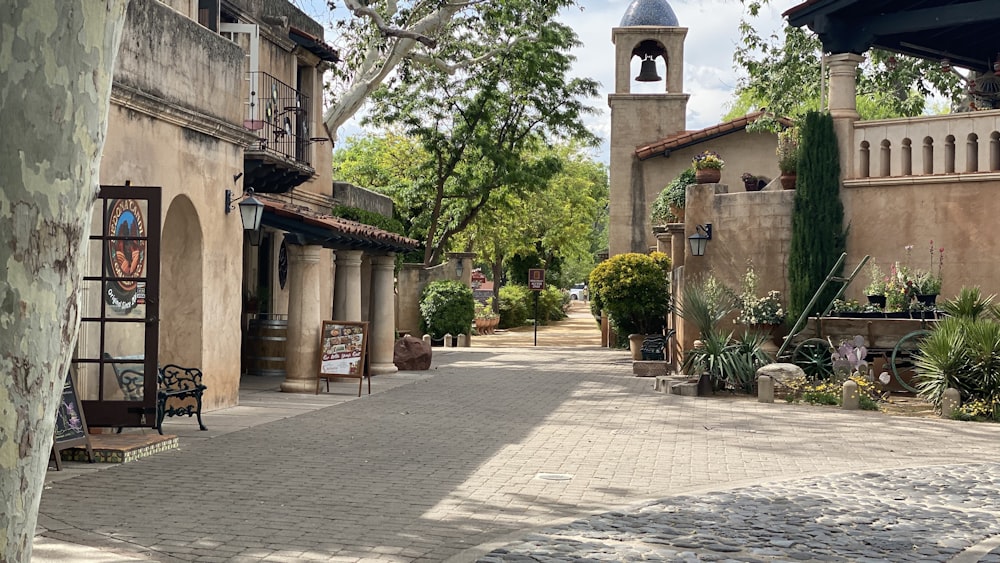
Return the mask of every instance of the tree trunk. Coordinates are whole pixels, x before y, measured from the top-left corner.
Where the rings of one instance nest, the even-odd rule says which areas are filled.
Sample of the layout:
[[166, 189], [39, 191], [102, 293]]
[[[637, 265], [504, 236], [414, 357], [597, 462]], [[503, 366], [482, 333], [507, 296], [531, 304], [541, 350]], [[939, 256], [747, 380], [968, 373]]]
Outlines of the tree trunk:
[[66, 375], [79, 328], [79, 295], [85, 246], [98, 180], [97, 172], [105, 136], [113, 70], [128, 0], [6, 0], [0, 10], [4, 40], [0, 40], [0, 120], [8, 133], [0, 137], [0, 277], [0, 435], [0, 561], [29, 561], [38, 508], [52, 442], [57, 399]]

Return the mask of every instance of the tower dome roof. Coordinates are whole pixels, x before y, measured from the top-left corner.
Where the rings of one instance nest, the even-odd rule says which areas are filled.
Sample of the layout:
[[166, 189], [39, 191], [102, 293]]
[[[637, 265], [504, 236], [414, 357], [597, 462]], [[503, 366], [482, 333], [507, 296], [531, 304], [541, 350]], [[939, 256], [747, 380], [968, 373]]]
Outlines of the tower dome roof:
[[665, 0], [633, 0], [628, 7], [620, 23], [620, 27], [643, 26], [662, 26], [675, 27], [679, 25], [677, 18], [669, 3]]

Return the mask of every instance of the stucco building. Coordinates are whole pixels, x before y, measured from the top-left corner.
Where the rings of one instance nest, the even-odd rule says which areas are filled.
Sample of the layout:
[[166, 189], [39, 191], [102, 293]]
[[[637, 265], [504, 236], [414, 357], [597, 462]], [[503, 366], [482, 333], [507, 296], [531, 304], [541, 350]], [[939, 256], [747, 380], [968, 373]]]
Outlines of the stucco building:
[[[241, 374], [265, 367], [285, 376], [283, 391], [311, 393], [315, 387], [322, 320], [369, 321], [369, 345], [372, 373], [392, 373], [392, 346], [395, 335], [394, 253], [414, 248], [417, 242], [372, 227], [329, 216], [334, 204], [360, 205], [391, 214], [391, 202], [331, 181], [331, 145], [322, 123], [322, 75], [339, 58], [323, 38], [323, 27], [285, 0], [133, 0], [129, 7], [115, 70], [107, 134], [100, 172], [101, 189], [88, 247], [89, 263], [83, 288], [83, 324], [73, 366], [91, 426], [151, 426], [150, 384], [142, 404], [123, 400], [109, 358], [130, 357], [143, 363], [146, 375], [167, 363], [198, 367], [205, 373], [205, 410], [236, 405]], [[262, 214], [260, 229], [245, 232], [238, 209], [250, 188]], [[281, 344], [260, 352], [267, 341]]]
[[[942, 296], [949, 299], [964, 286], [980, 286], [986, 295], [1000, 292], [1000, 266], [996, 262], [997, 244], [986, 234], [999, 210], [994, 193], [1000, 183], [1000, 46], [991, 30], [1000, 20], [1000, 4], [934, 0], [915, 5], [905, 0], [889, 0], [875, 4], [860, 1], [809, 0], [785, 13], [792, 25], [812, 27], [824, 44], [828, 73], [828, 110], [833, 116], [840, 146], [841, 175], [848, 254], [845, 270], [849, 272], [867, 255], [884, 268], [905, 257], [904, 246], [915, 245], [914, 266], [928, 268], [927, 244], [945, 249]], [[685, 279], [709, 273], [736, 287], [749, 257], [760, 275], [760, 291], [776, 289], [787, 294], [787, 260], [795, 192], [771, 188], [747, 193], [739, 179], [742, 172], [777, 177], [776, 137], [745, 134], [745, 125], [754, 115], [694, 132], [685, 131], [684, 114], [688, 97], [683, 91], [683, 40], [685, 33], [666, 0], [634, 0], [612, 34], [616, 55], [615, 91], [608, 96], [612, 112], [610, 254], [647, 251], [656, 244], [674, 259], [673, 292], [679, 292]], [[856, 71], [871, 46], [933, 60], [969, 69], [969, 111], [944, 115], [862, 122], [856, 109]], [[684, 222], [653, 232], [649, 223], [649, 207], [662, 187], [690, 164], [691, 156], [703, 150], [716, 150], [726, 162], [720, 183], [694, 186], [688, 189]], [[634, 61], [655, 60], [659, 71], [665, 67], [665, 93], [631, 93]], [[712, 239], [704, 256], [692, 257], [687, 242], [699, 225], [712, 224]], [[688, 347], [697, 335], [679, 319], [674, 319], [682, 346]], [[864, 280], [850, 285], [846, 296], [863, 299]]]

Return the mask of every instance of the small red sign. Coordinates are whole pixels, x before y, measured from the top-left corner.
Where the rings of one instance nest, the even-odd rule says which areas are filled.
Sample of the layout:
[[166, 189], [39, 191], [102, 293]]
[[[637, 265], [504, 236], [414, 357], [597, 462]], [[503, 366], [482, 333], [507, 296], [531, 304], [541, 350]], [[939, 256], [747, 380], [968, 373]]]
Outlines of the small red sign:
[[531, 291], [542, 291], [545, 287], [545, 269], [533, 268], [528, 270], [528, 286]]

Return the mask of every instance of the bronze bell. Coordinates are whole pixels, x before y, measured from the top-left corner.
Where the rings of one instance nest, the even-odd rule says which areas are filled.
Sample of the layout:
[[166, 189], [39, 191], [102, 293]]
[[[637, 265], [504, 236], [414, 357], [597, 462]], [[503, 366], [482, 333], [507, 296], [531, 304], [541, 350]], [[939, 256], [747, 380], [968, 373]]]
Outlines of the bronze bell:
[[643, 82], [657, 82], [663, 80], [657, 73], [655, 60], [651, 57], [647, 57], [641, 61], [640, 73], [635, 79], [636, 81]]

